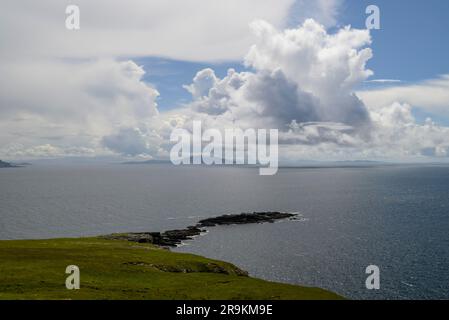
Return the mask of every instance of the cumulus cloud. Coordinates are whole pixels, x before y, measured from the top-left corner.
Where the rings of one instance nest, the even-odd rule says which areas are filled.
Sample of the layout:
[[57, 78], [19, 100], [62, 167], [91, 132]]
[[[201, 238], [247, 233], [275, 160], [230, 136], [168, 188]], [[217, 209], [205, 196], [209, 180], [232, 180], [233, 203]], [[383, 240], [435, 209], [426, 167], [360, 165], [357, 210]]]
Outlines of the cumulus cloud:
[[[256, 18], [265, 20], [280, 29], [287, 24], [291, 11], [305, 10], [308, 5], [294, 6], [295, 0], [233, 0], [222, 2], [199, 0], [156, 0], [152, 1], [132, 0], [125, 2], [114, 0], [100, 0], [96, 1], [80, 0], [76, 2], [81, 11], [81, 30], [74, 32], [66, 30], [64, 22], [66, 3], [49, 0], [34, 1], [30, 0], [18, 1], [4, 0], [0, 13], [0, 71], [0, 157], [27, 156], [59, 156], [77, 154], [81, 152], [99, 154], [110, 151], [129, 153], [125, 146], [119, 143], [128, 140], [121, 136], [132, 131], [136, 140], [145, 139], [148, 149], [134, 147], [134, 153], [138, 151], [163, 153], [167, 146], [166, 138], [172, 121], [184, 119], [185, 109], [178, 115], [158, 115], [156, 101], [158, 94], [156, 90], [142, 81], [143, 69], [131, 61], [125, 61], [120, 57], [157, 56], [183, 60], [203, 61], [241, 60], [255, 37], [247, 25]], [[199, 97], [208, 94], [209, 87], [216, 87], [218, 79], [206, 78], [193, 80], [199, 85], [191, 88], [200, 110]], [[218, 108], [215, 113], [224, 112]]]
[[217, 85], [218, 79], [215, 74], [214, 70], [207, 68], [198, 72], [194, 78], [193, 83], [189, 85], [185, 85], [184, 88], [189, 91], [192, 95], [194, 99], [198, 100], [208, 96], [210, 90]]
[[106, 147], [112, 150], [125, 155], [133, 156], [138, 155], [145, 154], [149, 153], [149, 147], [145, 138], [145, 135], [137, 128], [121, 128], [118, 132], [103, 138], [103, 142]]
[[449, 152], [449, 128], [438, 125], [429, 117], [423, 124], [419, 124], [414, 117], [410, 105], [396, 102], [390, 105], [370, 111], [372, 125], [369, 139], [362, 139], [353, 133], [353, 128], [339, 124], [325, 123], [308, 123], [292, 125], [290, 130], [282, 135], [279, 139], [285, 143], [281, 153], [284, 161], [295, 159], [301, 159], [314, 160], [318, 159], [337, 160], [350, 160], [357, 159], [366, 160], [425, 161], [431, 159], [447, 159]]
[[140, 123], [138, 127], [121, 127], [115, 132], [109, 135], [103, 137], [101, 142], [103, 146], [116, 153], [127, 156], [133, 157], [137, 156], [151, 158], [163, 158], [168, 156], [169, 148], [169, 137], [176, 124], [176, 121], [172, 122], [169, 118], [163, 119], [158, 116], [156, 116], [147, 121]]
[[0, 71], [2, 75], [0, 90], [0, 125], [2, 129], [0, 140], [0, 147], [14, 142], [28, 149], [36, 145], [53, 146], [47, 153], [31, 152], [27, 154], [61, 154], [60, 150], [68, 150], [68, 154], [72, 154], [70, 148], [77, 147], [91, 149], [98, 149], [101, 138], [123, 127], [138, 127], [141, 123], [158, 115], [157, 104], [158, 91], [141, 81], [144, 74], [143, 69], [131, 61], [100, 60], [56, 63], [43, 60], [17, 64], [13, 63], [8, 65], [0, 64]]
[[324, 27], [313, 20], [307, 20], [298, 28], [279, 31], [265, 21], [258, 21], [252, 24], [252, 30], [257, 36], [257, 43], [251, 47], [245, 59], [245, 64], [254, 71], [238, 73], [231, 69], [223, 79], [219, 79], [211, 69], [202, 70], [196, 75], [192, 84], [186, 87], [192, 94], [194, 101], [191, 107], [200, 113], [204, 113], [227, 120], [234, 119], [240, 126], [277, 128], [286, 131], [293, 120], [298, 123], [311, 122], [328, 122], [341, 123], [358, 128], [369, 126], [370, 118], [365, 106], [352, 91], [354, 87], [371, 75], [371, 71], [365, 69], [365, 65], [372, 55], [370, 49], [365, 47], [370, 44], [370, 36], [368, 31], [345, 28], [334, 34], [328, 34]]
[[400, 158], [426, 156], [430, 156], [445, 157], [449, 148], [449, 128], [437, 125], [429, 117], [424, 124], [418, 124], [413, 116], [411, 106], [407, 104], [401, 104], [396, 102], [391, 105], [375, 110], [371, 114], [376, 126], [375, 134], [371, 142], [371, 146], [367, 146], [367, 150], [373, 149], [388, 155], [393, 158]]
[[[86, 16], [79, 33], [68, 33], [55, 28], [56, 20], [60, 23], [59, 8], [49, 4], [41, 7], [31, 1], [25, 9], [40, 12], [21, 26], [11, 20], [12, 13], [19, 10], [15, 2], [7, 1], [0, 15], [0, 58], [0, 72], [2, 76], [0, 83], [0, 156], [14, 158], [115, 154], [132, 157], [141, 156], [159, 158], [167, 157], [170, 147], [169, 139], [172, 129], [180, 127], [190, 129], [193, 120], [201, 120], [204, 128], [226, 129], [230, 127], [280, 129], [281, 159], [403, 159], [433, 157], [447, 157], [449, 153], [449, 128], [437, 125], [431, 118], [420, 124], [414, 118], [412, 110], [417, 107], [440, 114], [447, 113], [449, 76], [412, 85], [399, 85], [378, 90], [355, 92], [356, 88], [373, 74], [365, 65], [372, 56], [370, 32], [346, 27], [331, 33], [323, 25], [309, 18], [297, 27], [284, 30], [286, 10], [292, 6], [292, 0], [282, 0], [273, 7], [271, 0], [240, 2], [241, 14], [235, 16], [235, 4], [218, 4], [208, 1], [188, 18], [197, 22], [190, 28], [182, 28], [188, 8], [185, 1], [174, 1], [179, 8], [172, 11], [165, 2], [132, 0], [142, 7], [132, 5], [120, 6], [114, 1], [99, 1], [92, 12], [103, 12], [102, 26], [94, 14], [89, 15], [90, 2], [80, 1], [80, 7]], [[239, 73], [232, 69], [222, 79], [210, 68], [198, 71], [191, 83], [184, 86], [192, 94], [192, 103], [168, 112], [159, 112], [157, 108], [158, 91], [143, 80], [144, 70], [134, 62], [115, 58], [119, 55], [160, 55], [191, 60], [213, 60], [242, 58], [247, 70]], [[316, 1], [318, 20], [327, 25], [335, 25], [334, 5], [340, 1]], [[252, 35], [241, 30], [250, 21], [248, 14], [266, 19], [251, 23]], [[27, 23], [36, 26], [25, 34]], [[16, 40], [10, 30], [16, 31]], [[148, 19], [149, 11], [154, 20]], [[121, 29], [113, 29], [121, 23]], [[179, 18], [178, 25], [172, 22]]]
[[[308, 20], [298, 28], [280, 31], [263, 21], [254, 22], [251, 27], [257, 36], [256, 44], [252, 46], [244, 61], [252, 71], [238, 73], [231, 69], [223, 79], [219, 79], [211, 69], [202, 70], [197, 75], [192, 84], [186, 87], [192, 94], [194, 101], [188, 110], [177, 110], [185, 116], [183, 126], [190, 127], [192, 117], [214, 127], [275, 128], [281, 130], [279, 138], [283, 145], [281, 156], [295, 159], [417, 159], [425, 157], [446, 157], [449, 149], [448, 128], [439, 126], [429, 119], [423, 124], [419, 124], [414, 117], [411, 104], [404, 103], [397, 94], [385, 99], [385, 91], [355, 92], [355, 88], [373, 74], [365, 65], [372, 56], [369, 33], [365, 30], [356, 30], [346, 27], [330, 35], [323, 26], [312, 20]], [[446, 86], [446, 76], [436, 81], [425, 82], [428, 88], [414, 87], [415, 93], [407, 97], [417, 104], [418, 92], [440, 93], [433, 98], [429, 96], [421, 100], [445, 101], [444, 93], [440, 90]], [[403, 94], [404, 98], [413, 88], [407, 88]]]
[[333, 144], [334, 146], [345, 147], [351, 147], [356, 145], [360, 142], [354, 136], [354, 128], [340, 123], [318, 122], [314, 122], [298, 123], [294, 120], [290, 125], [288, 131], [283, 133], [280, 138], [281, 143], [288, 145], [295, 145], [295, 144], [312, 146], [326, 144]]

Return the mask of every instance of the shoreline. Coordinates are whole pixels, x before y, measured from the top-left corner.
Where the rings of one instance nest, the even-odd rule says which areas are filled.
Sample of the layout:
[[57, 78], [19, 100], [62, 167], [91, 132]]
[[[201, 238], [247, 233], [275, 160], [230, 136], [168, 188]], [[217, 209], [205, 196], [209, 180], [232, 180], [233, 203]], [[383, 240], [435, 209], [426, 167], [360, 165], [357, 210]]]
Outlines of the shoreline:
[[298, 213], [275, 212], [254, 212], [252, 213], [228, 214], [215, 217], [199, 220], [197, 224], [181, 229], [170, 230], [161, 232], [141, 232], [115, 233], [107, 235], [101, 235], [101, 238], [113, 240], [125, 240], [140, 243], [148, 243], [164, 247], [177, 247], [187, 240], [194, 240], [195, 237], [206, 233], [208, 228], [219, 226], [224, 226], [250, 224], [273, 223], [279, 220], [296, 220], [298, 216]]
[[[247, 272], [230, 263], [192, 254], [173, 252], [165, 245], [158, 245], [154, 234], [162, 235], [159, 240], [164, 239], [163, 243], [176, 247], [175, 238], [163, 238], [167, 235], [184, 238], [191, 235], [193, 226], [184, 229], [168, 231], [161, 233], [144, 233], [145, 237], [140, 234], [118, 234], [106, 236], [50, 239], [38, 240], [0, 240], [0, 272], [6, 276], [0, 278], [0, 300], [9, 299], [79, 299], [84, 300], [109, 299], [202, 300], [340, 300], [345, 298], [328, 290], [267, 281], [250, 277]], [[251, 214], [228, 215], [202, 220], [197, 224], [208, 228], [217, 225], [256, 223], [267, 223], [282, 219], [294, 219], [295, 214], [277, 213], [255, 213]], [[76, 265], [80, 268], [81, 290], [69, 290], [65, 289], [66, 269], [68, 265]]]

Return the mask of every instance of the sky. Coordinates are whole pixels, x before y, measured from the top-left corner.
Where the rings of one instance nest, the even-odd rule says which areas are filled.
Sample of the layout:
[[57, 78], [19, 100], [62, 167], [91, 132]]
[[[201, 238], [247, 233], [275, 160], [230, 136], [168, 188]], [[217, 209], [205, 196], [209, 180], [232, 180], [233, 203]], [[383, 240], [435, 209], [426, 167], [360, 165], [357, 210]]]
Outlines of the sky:
[[[365, 28], [366, 15], [365, 10], [368, 5], [375, 4], [381, 9], [381, 30], [373, 30], [372, 34], [373, 40], [371, 47], [375, 53], [374, 57], [368, 63], [367, 67], [376, 71], [371, 80], [380, 79], [399, 80], [403, 83], [414, 83], [428, 79], [432, 79], [441, 74], [449, 73], [449, 42], [445, 40], [445, 30], [449, 30], [449, 20], [446, 16], [449, 12], [449, 2], [445, 0], [432, 0], [428, 3], [420, 0], [403, 1], [399, 0], [379, 0], [375, 1], [357, 0], [348, 0], [342, 4], [337, 13], [338, 19], [336, 26], [350, 25], [355, 28]], [[239, 71], [245, 69], [241, 61], [236, 61], [200, 63], [167, 59], [156, 57], [144, 57], [136, 60], [147, 72], [144, 79], [154, 84], [162, 96], [159, 102], [160, 110], [174, 108], [179, 104], [185, 103], [190, 100], [190, 95], [181, 87], [192, 79], [198, 70], [208, 67], [213, 68], [219, 76], [225, 75], [228, 68], [234, 68]], [[300, 21], [292, 11], [288, 27], [296, 27]], [[386, 84], [384, 83], [362, 83], [361, 88], [366, 89]], [[439, 119], [449, 125], [449, 119]], [[300, 11], [302, 7], [298, 6], [291, 9]]]
[[[79, 0], [81, 28], [76, 31], [67, 30], [64, 24], [66, 3], [49, 0], [16, 2], [5, 0], [0, 17], [0, 159], [12, 160], [69, 157], [167, 158], [170, 149], [169, 136], [174, 128], [191, 127], [192, 120], [202, 120], [206, 127], [222, 129], [236, 124], [242, 128], [275, 128], [280, 130], [281, 156], [284, 160], [323, 160], [447, 161], [449, 157], [449, 44], [445, 39], [449, 25], [447, 0], [379, 0], [375, 1], [335, 0], [232, 0], [222, 3], [200, 0], [131, 0], [127, 2], [99, 0]], [[380, 8], [381, 30], [365, 30], [366, 7], [373, 4]]]

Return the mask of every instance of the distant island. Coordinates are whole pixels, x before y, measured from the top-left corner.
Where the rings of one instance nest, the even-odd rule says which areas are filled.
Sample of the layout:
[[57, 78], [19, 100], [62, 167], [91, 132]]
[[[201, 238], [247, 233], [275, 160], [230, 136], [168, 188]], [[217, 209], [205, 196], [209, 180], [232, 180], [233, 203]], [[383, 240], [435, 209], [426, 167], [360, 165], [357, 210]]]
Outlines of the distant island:
[[11, 163], [0, 160], [0, 168], [17, 168], [32, 165], [29, 163]]
[[[279, 161], [279, 168], [289, 168], [314, 169], [337, 168], [367, 168], [383, 166], [392, 166], [397, 164], [390, 162], [364, 160], [346, 160], [342, 161]], [[155, 165], [168, 164], [173, 165], [169, 159], [151, 159], [149, 160], [121, 162], [122, 165]], [[246, 167], [259, 167], [258, 165], [238, 164], [235, 159], [228, 161], [224, 158], [220, 159], [214, 159], [217, 161], [212, 166], [219, 167], [225, 166], [227, 167], [231, 166]], [[193, 164], [193, 157], [190, 157], [190, 159], [186, 158], [190, 164]], [[204, 166], [204, 163], [195, 166]], [[220, 162], [223, 164], [218, 164]]]
[[135, 165], [152, 164], [171, 164], [170, 160], [146, 160], [144, 161], [133, 161], [123, 162], [120, 164], [131, 165]]
[[16, 167], [10, 163], [2, 161], [1, 159], [0, 161], [0, 168], [9, 168]]

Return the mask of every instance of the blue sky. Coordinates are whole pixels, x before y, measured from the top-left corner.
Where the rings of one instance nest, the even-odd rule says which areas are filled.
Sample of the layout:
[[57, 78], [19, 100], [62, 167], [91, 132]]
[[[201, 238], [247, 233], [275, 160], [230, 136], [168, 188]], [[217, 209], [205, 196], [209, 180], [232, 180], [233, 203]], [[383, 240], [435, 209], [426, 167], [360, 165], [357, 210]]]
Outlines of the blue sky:
[[194, 62], [180, 61], [155, 57], [150, 57], [146, 58], [133, 58], [135, 62], [143, 67], [146, 72], [144, 77], [144, 81], [148, 82], [159, 91], [160, 95], [158, 102], [159, 110], [168, 110], [173, 109], [191, 101], [191, 94], [182, 86], [190, 84], [198, 71], [209, 67], [213, 68], [217, 76], [221, 78], [225, 76], [228, 69], [233, 68], [237, 71], [241, 71], [246, 68], [239, 62], [202, 63]]
[[394, 0], [360, 1], [348, 0], [345, 4], [345, 10], [341, 15], [341, 24], [350, 24], [356, 28], [363, 28], [365, 24], [365, 16], [360, 14], [370, 4], [376, 4], [381, 9], [381, 30], [372, 32], [374, 57], [367, 66], [375, 71], [375, 78], [398, 79], [411, 82], [431, 78], [449, 71], [449, 42], [444, 37], [448, 34], [444, 31], [449, 30], [449, 20], [447, 16], [449, 9], [449, 0], [434, 0], [428, 1], [410, 0], [404, 1]]
[[[443, 37], [447, 36], [445, 30], [449, 30], [449, 20], [447, 16], [449, 9], [449, 1], [445, 0], [420, 1], [416, 0], [401, 1], [397, 0], [379, 0], [375, 1], [357, 0], [346, 0], [340, 9], [338, 17], [338, 27], [349, 25], [355, 28], [365, 28], [365, 8], [372, 3], [380, 7], [381, 13], [381, 30], [372, 30], [374, 57], [369, 61], [368, 67], [376, 73], [371, 79], [393, 79], [400, 80], [404, 85], [434, 78], [441, 74], [449, 74], [449, 41]], [[191, 100], [190, 94], [181, 86], [185, 84], [190, 84], [197, 71], [207, 67], [213, 68], [219, 77], [224, 77], [228, 68], [235, 68], [238, 72], [245, 69], [240, 61], [233, 61], [217, 63], [203, 63], [172, 60], [154, 57], [132, 59], [145, 68], [146, 74], [144, 80], [154, 85], [161, 94], [158, 103], [160, 110], [168, 110], [176, 107]], [[363, 89], [379, 86], [385, 86], [386, 84], [365, 83]], [[426, 118], [429, 114], [422, 112], [415, 112], [418, 120]], [[447, 123], [448, 119], [440, 119], [442, 123]]]

